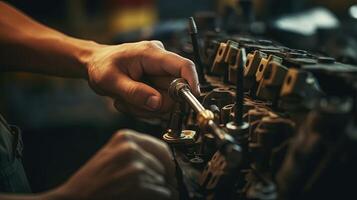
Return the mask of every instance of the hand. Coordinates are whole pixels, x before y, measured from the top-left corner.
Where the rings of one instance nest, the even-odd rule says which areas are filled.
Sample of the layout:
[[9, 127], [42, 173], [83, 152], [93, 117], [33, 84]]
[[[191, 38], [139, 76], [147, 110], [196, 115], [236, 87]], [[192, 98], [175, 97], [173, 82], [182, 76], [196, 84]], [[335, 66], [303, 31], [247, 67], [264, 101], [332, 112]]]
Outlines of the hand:
[[175, 174], [175, 170], [172, 156], [166, 144], [149, 136], [142, 134], [138, 134], [129, 130], [123, 130], [114, 135], [114, 137], [85, 164], [75, 175], [70, 178], [68, 182], [56, 189], [47, 196], [51, 196], [44, 199], [93, 200], [120, 199], [174, 199], [177, 194], [173, 188], [176, 188]]
[[147, 117], [161, 114], [167, 112], [171, 109], [173, 102], [169, 97], [167, 91], [170, 82], [176, 77], [181, 77], [185, 78], [196, 95], [200, 94], [197, 75], [193, 62], [174, 53], [165, 50], [162, 43], [158, 41], [144, 41], [142, 42], [125, 44], [113, 46], [103, 46], [94, 52], [91, 60], [88, 65], [88, 71], [89, 83], [96, 92], [102, 95], [110, 96], [115, 99], [115, 105], [118, 110], [128, 112], [143, 117]]

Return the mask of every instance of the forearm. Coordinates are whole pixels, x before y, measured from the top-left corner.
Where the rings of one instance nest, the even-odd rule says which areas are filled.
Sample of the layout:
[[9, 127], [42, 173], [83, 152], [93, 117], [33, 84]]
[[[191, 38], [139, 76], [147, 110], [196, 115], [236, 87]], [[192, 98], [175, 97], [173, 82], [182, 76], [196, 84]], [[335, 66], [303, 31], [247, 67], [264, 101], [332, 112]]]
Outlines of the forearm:
[[19, 11], [0, 1], [0, 71], [21, 71], [41, 73], [60, 76], [71, 77], [87, 77], [86, 65], [91, 55], [96, 48], [100, 46], [94, 42], [76, 39], [68, 36], [38, 23], [23, 14]]
[[55, 188], [55, 189], [47, 191], [47, 192], [35, 194], [1, 194], [0, 192], [0, 200], [78, 200], [78, 198], [73, 198], [68, 195], [63, 191], [62, 192], [61, 188]]
[[8, 195], [0, 194], [0, 199], [3, 200], [45, 200], [39, 195]]
[[[9, 194], [0, 194], [0, 199], [3, 200], [61, 200], [61, 199], [54, 196], [46, 193], [47, 194], [31, 194], [23, 195], [13, 194], [15, 195]], [[65, 200], [64, 198], [63, 200]]]

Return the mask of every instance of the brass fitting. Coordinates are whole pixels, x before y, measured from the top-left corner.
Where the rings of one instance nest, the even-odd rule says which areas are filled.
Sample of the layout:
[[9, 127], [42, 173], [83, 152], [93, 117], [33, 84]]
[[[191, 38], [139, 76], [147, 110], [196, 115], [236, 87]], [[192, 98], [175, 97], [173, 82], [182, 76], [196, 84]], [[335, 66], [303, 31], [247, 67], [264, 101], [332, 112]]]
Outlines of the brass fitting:
[[208, 127], [208, 123], [210, 120], [214, 120], [214, 115], [212, 111], [206, 109], [201, 111], [197, 114], [197, 120], [199, 127], [203, 128], [207, 128]]

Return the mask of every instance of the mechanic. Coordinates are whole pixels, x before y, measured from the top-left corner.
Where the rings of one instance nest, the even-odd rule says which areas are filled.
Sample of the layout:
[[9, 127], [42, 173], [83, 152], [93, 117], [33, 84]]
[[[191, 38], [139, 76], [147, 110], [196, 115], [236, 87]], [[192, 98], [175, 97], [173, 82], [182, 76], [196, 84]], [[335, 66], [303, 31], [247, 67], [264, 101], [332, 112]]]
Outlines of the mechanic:
[[[98, 94], [111, 97], [114, 101], [115, 106], [118, 110], [131, 113], [141, 117], [157, 116], [170, 110], [172, 103], [167, 94], [167, 88], [171, 80], [175, 77], [183, 77], [188, 81], [195, 94], [200, 94], [197, 76], [194, 65], [191, 61], [176, 54], [165, 50], [163, 44], [158, 41], [146, 41], [116, 45], [105, 45], [90, 41], [73, 38], [36, 22], [18, 10], [3, 2], [0, 3], [0, 72], [16, 71], [38, 73], [63, 77], [78, 78], [87, 80], [90, 87]], [[60, 186], [49, 191], [32, 195], [21, 161], [19, 134], [16, 128], [7, 124], [1, 116], [0, 125], [0, 200], [54, 200], [91, 199], [95, 200], [114, 199], [171, 199], [175, 197], [175, 174], [173, 159], [166, 144], [150, 136], [129, 130], [122, 130], [113, 135], [109, 142], [102, 148], [66, 182]], [[141, 82], [145, 78], [145, 83]]]

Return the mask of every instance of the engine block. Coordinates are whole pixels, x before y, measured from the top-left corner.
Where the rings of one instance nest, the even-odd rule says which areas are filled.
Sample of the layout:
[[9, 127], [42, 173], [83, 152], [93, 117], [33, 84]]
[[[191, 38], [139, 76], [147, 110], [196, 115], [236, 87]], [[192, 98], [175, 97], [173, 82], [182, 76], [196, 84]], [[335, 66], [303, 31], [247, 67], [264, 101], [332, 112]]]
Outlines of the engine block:
[[167, 129], [163, 134], [163, 138], [172, 148], [177, 165], [181, 199], [259, 199], [263, 200], [284, 199], [316, 199], [347, 198], [354, 194], [352, 181], [356, 180], [357, 136], [356, 124], [357, 120], [356, 104], [357, 90], [357, 67], [338, 62], [333, 58], [311, 53], [307, 51], [289, 48], [269, 40], [213, 32], [205, 33], [204, 40], [199, 47], [202, 51], [194, 58], [199, 68], [202, 95], [196, 98], [190, 93], [188, 85], [182, 80], [175, 80], [172, 84], [169, 93], [176, 102], [175, 108], [172, 112]]

